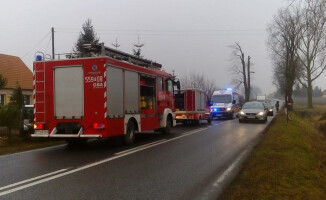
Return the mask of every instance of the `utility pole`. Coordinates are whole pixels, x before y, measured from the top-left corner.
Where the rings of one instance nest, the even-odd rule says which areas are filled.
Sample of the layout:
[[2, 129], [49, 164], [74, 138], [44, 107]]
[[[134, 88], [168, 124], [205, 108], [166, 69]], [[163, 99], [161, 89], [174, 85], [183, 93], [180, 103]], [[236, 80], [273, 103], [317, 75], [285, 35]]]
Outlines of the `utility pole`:
[[240, 57], [242, 65], [243, 82], [244, 83], [245, 93], [245, 101], [248, 102], [249, 100], [248, 89], [247, 78], [246, 71], [246, 67], [244, 53], [241, 53], [241, 57]]
[[248, 97], [250, 102], [250, 95], [251, 91], [249, 90], [251, 90], [250, 81], [250, 72], [251, 74], [250, 67], [250, 61], [251, 57], [249, 55], [248, 57], [248, 61], [247, 65], [248, 69]]
[[51, 30], [52, 34], [52, 58], [54, 61], [55, 57], [54, 44], [54, 29], [52, 26]]

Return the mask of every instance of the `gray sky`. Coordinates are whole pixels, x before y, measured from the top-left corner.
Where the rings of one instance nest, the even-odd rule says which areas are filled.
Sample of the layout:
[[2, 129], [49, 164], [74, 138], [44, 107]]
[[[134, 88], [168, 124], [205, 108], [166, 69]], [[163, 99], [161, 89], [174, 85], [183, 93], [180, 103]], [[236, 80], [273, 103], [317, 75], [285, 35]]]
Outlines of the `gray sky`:
[[[228, 47], [238, 41], [247, 55], [251, 55], [254, 65], [252, 70], [256, 72], [253, 76], [252, 84], [261, 88], [265, 94], [276, 90], [272, 83], [272, 67], [266, 44], [267, 37], [266, 28], [279, 8], [287, 5], [287, 0], [139, 0], [46, 0], [1, 0], [0, 15], [0, 53], [18, 56], [22, 58], [26, 65], [31, 69], [35, 52], [40, 51], [51, 54], [50, 31], [51, 27], [55, 27], [55, 47], [56, 53], [70, 52], [75, 44], [83, 23], [88, 18], [92, 19], [95, 30], [102, 41], [108, 46], [115, 42], [116, 37], [121, 45], [120, 50], [131, 53], [138, 36], [145, 45], [142, 50], [146, 58], [159, 62], [164, 66], [165, 71], [170, 72], [174, 69], [178, 77], [190, 72], [201, 73], [216, 80], [216, 84], [221, 88], [230, 87], [232, 78], [228, 69], [231, 65], [230, 58], [231, 49]], [[326, 76], [322, 75], [316, 83], [324, 89], [323, 84]]]

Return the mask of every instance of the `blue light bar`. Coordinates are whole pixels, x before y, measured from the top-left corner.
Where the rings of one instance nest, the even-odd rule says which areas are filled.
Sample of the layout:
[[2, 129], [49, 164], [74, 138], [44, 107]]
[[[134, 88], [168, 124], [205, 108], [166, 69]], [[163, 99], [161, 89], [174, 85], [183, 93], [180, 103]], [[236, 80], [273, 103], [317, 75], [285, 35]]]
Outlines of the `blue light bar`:
[[41, 55], [37, 55], [36, 57], [36, 61], [42, 61], [42, 59], [43, 59]]

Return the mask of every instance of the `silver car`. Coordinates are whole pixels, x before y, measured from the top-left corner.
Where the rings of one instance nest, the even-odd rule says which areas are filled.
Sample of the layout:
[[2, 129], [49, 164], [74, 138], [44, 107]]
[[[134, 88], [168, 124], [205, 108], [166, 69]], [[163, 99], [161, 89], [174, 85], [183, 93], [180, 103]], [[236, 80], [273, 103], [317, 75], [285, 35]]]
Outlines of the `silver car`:
[[245, 121], [258, 121], [264, 123], [268, 122], [267, 121], [267, 113], [268, 113], [266, 108], [262, 102], [252, 101], [254, 102], [248, 102], [244, 104], [238, 115], [239, 117], [239, 122], [241, 123]]

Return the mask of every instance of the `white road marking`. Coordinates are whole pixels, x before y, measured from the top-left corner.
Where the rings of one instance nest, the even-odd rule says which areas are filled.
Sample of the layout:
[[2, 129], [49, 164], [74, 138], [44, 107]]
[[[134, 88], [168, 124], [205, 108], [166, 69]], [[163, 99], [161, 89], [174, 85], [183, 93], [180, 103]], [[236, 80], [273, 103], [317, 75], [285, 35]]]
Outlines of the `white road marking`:
[[[202, 129], [198, 129], [191, 131], [187, 132], [184, 134], [174, 138], [166, 140], [158, 141], [155, 143], [150, 144], [152, 145], [145, 146], [141, 148], [132, 149], [131, 151], [127, 151], [127, 152], [116, 155], [110, 158], [109, 158], [96, 162], [90, 164], [74, 169], [64, 172], [63, 171], [68, 169], [65, 169], [57, 171], [58, 174], [42, 179], [39, 178], [42, 176], [33, 178], [23, 181], [6, 186], [2, 187], [4, 188], [2, 189], [12, 187], [24, 183], [29, 182], [32, 180], [41, 179], [34, 182], [14, 188], [10, 189], [6, 191], [0, 192], [0, 197], [14, 192], [34, 186], [49, 181], [81, 171], [113, 160], [144, 150], [153, 147], [157, 146], [161, 144], [167, 143], [174, 140], [190, 135], [200, 132], [207, 129], [208, 128], [200, 128]], [[59, 173], [59, 171], [63, 172], [64, 173]], [[43, 178], [46, 175], [42, 175]], [[55, 174], [54, 172], [51, 174]]]
[[234, 169], [239, 164], [246, 154], [249, 149], [247, 148], [246, 150], [242, 152], [232, 164], [222, 173], [214, 183], [213, 186], [215, 187], [219, 187], [226, 179], [231, 173]]
[[116, 153], [113, 155], [118, 155], [123, 154], [128, 152], [133, 151], [137, 149], [140, 149], [145, 147], [150, 146], [154, 144], [159, 143], [163, 141], [165, 141], [168, 139], [164, 139], [160, 140], [150, 143], [143, 145], [130, 149]]
[[56, 174], [69, 170], [67, 169], [63, 169], [49, 173], [39, 176], [32, 178], [22, 181], [15, 183], [2, 187], [0, 187], [0, 190], [2, 190], [12, 187], [23, 184], [24, 183], [30, 182], [35, 180], [50, 176]]

